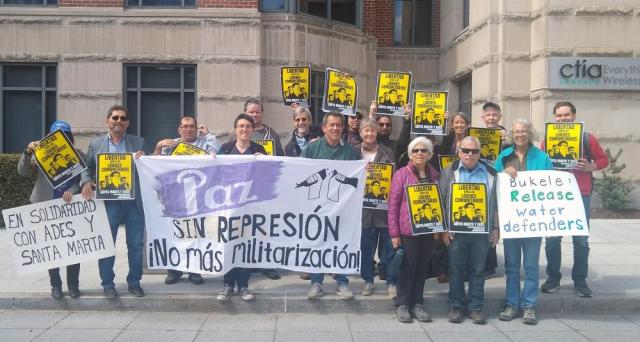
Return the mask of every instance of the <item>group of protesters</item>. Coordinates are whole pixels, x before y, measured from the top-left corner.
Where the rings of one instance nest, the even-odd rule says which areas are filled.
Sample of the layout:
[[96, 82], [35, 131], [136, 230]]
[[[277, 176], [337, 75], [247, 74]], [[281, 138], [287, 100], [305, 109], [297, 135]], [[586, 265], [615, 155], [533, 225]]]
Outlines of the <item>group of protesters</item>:
[[[486, 324], [484, 311], [484, 281], [495, 274], [497, 265], [496, 245], [500, 237], [497, 217], [496, 188], [497, 173], [504, 172], [514, 178], [521, 171], [554, 169], [549, 156], [533, 144], [534, 134], [531, 123], [524, 119], [515, 119], [510, 131], [499, 125], [502, 115], [500, 105], [490, 102], [484, 104], [481, 117], [486, 127], [501, 129], [503, 148], [492, 166], [480, 160], [481, 145], [479, 139], [468, 135], [471, 120], [464, 112], [446, 113], [448, 132], [443, 138], [423, 134], [412, 139], [410, 132], [411, 104], [404, 105], [405, 116], [394, 119], [390, 116], [376, 114], [378, 102], [372, 100], [366, 120], [360, 112], [345, 117], [333, 111], [324, 115], [321, 126], [313, 124], [310, 109], [295, 104], [291, 106], [293, 129], [290, 139], [283, 145], [277, 132], [263, 122], [265, 108], [259, 99], [251, 98], [244, 104], [244, 111], [235, 118], [231, 138], [223, 144], [193, 117], [182, 117], [178, 126], [179, 137], [160, 140], [152, 152], [156, 155], [169, 155], [173, 147], [180, 142], [193, 145], [213, 155], [243, 155], [266, 154], [264, 147], [253, 140], [273, 140], [273, 155], [328, 160], [362, 160], [369, 162], [394, 163], [396, 168], [388, 195], [388, 211], [364, 208], [362, 214], [361, 253], [361, 277], [365, 284], [359, 293], [366, 297], [374, 292], [375, 273], [385, 280], [387, 293], [394, 301], [398, 321], [432, 321], [423, 299], [425, 281], [432, 276], [442, 283], [449, 283], [449, 322], [461, 323], [467, 313], [474, 324]], [[413, 235], [405, 186], [422, 183], [437, 183], [442, 195], [441, 203], [449, 203], [449, 185], [453, 183], [484, 183], [488, 189], [486, 219], [488, 234], [456, 234], [449, 232]], [[504, 250], [506, 285], [505, 303], [498, 315], [500, 320], [510, 321], [522, 314], [524, 324], [537, 324], [536, 305], [539, 292], [552, 293], [560, 286], [561, 237], [546, 237], [547, 281], [539, 287], [539, 258], [542, 237], [505, 239]], [[105, 122], [108, 132], [92, 140], [85, 155], [81, 154], [88, 167], [84, 172], [55, 189], [47, 182], [46, 177], [36, 166], [33, 155], [39, 142], [29, 142], [19, 161], [18, 172], [23, 175], [39, 173], [30, 199], [34, 203], [59, 198], [69, 202], [74, 194], [81, 193], [85, 199], [93, 198], [96, 185], [96, 156], [100, 153], [132, 153], [136, 157], [143, 155], [146, 148], [144, 138], [125, 133], [130, 123], [128, 109], [117, 104], [108, 109]], [[138, 297], [146, 295], [140, 284], [143, 270], [144, 216], [137, 180], [134, 200], [104, 201], [114, 242], [121, 223], [125, 227], [129, 272], [126, 278], [129, 293]], [[607, 167], [608, 159], [594, 135], [586, 133], [586, 151], [578, 160], [574, 173], [580, 189], [587, 219], [589, 215], [592, 184], [591, 172]], [[216, 298], [227, 301], [237, 292], [245, 302], [256, 298], [249, 288], [251, 272], [261, 272], [271, 279], [281, 278], [277, 270], [233, 268], [224, 275], [223, 288]], [[574, 260], [572, 276], [576, 295], [590, 298], [592, 294], [586, 282], [589, 250], [588, 236], [573, 236]], [[114, 260], [113, 256], [99, 260], [99, 272], [105, 298], [112, 299], [119, 297], [115, 286]], [[558, 122], [576, 122], [576, 107], [567, 100], [555, 104], [553, 118]], [[324, 274], [299, 274], [304, 279], [311, 280], [308, 299], [317, 299], [323, 295]], [[67, 266], [68, 293], [73, 299], [81, 296], [78, 283], [80, 264]], [[345, 274], [331, 274], [337, 285], [336, 293], [345, 300], [355, 296]], [[64, 297], [59, 268], [49, 271], [53, 299]], [[70, 124], [56, 120], [49, 131], [61, 130], [73, 142]], [[405, 254], [398, 274], [389, 268], [392, 260], [400, 248]], [[451, 166], [441, 170], [437, 155], [455, 155], [456, 159]], [[176, 284], [184, 273], [169, 269], [164, 283]], [[403, 121], [397, 140], [391, 139], [395, 120]], [[197, 285], [204, 281], [200, 274], [188, 273], [188, 280]], [[522, 264], [525, 272], [524, 287], [520, 286], [520, 268]], [[443, 220], [450, 221], [451, 208], [445, 208]], [[468, 299], [465, 295], [465, 282], [469, 282]]]

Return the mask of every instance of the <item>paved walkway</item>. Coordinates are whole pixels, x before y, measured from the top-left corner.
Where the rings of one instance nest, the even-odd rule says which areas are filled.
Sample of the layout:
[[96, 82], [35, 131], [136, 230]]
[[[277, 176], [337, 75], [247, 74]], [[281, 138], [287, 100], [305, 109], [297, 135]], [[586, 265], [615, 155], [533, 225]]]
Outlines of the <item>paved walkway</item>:
[[[49, 297], [50, 289], [47, 273], [18, 276], [14, 269], [10, 253], [9, 238], [5, 230], [0, 230], [0, 309], [130, 310], [221, 312], [261, 312], [265, 313], [298, 312], [344, 313], [393, 312], [393, 305], [386, 295], [386, 286], [378, 280], [375, 295], [368, 297], [359, 296], [363, 284], [358, 276], [351, 276], [351, 285], [356, 295], [356, 300], [343, 302], [334, 293], [335, 283], [328, 276], [325, 282], [325, 295], [321, 300], [310, 302], [305, 298], [309, 283], [298, 278], [296, 273], [283, 271], [283, 280], [272, 281], [257, 273], [251, 277], [250, 288], [257, 293], [256, 301], [248, 305], [235, 296], [229, 303], [220, 304], [214, 299], [222, 284], [221, 277], [205, 276], [205, 284], [199, 286], [193, 285], [184, 278], [182, 282], [170, 286], [163, 284], [165, 273], [145, 274], [142, 280], [142, 285], [148, 295], [143, 298], [135, 298], [128, 295], [124, 279], [127, 271], [124, 234], [119, 234], [116, 263], [116, 283], [122, 298], [115, 301], [105, 300], [102, 295], [96, 262], [82, 264], [80, 284], [84, 295], [78, 301], [66, 297], [61, 301], [54, 301]], [[554, 294], [540, 294], [539, 312], [552, 314], [571, 313], [640, 313], [640, 220], [592, 220], [592, 228], [589, 279], [594, 295], [590, 300], [574, 296], [571, 279], [572, 249], [571, 239], [563, 239], [562, 287]], [[491, 314], [496, 312], [504, 297], [503, 267], [499, 267], [498, 276], [486, 282], [486, 311]], [[439, 284], [433, 278], [427, 282], [425, 293], [428, 307], [432, 307], [432, 312], [446, 312], [447, 284]], [[546, 259], [541, 251], [541, 282], [545, 280], [544, 267]], [[501, 244], [498, 248], [499, 265], [503, 262]]]
[[467, 320], [461, 324], [450, 324], [443, 318], [436, 317], [432, 323], [399, 324], [391, 314], [334, 314], [330, 315], [281, 313], [273, 314], [177, 313], [156, 313], [132, 311], [124, 312], [81, 312], [20, 310], [0, 311], [0, 341], [89, 341], [93, 342], [110, 341], [158, 342], [165, 341], [178, 342], [187, 341], [266, 342], [303, 341], [308, 342], [323, 341], [344, 342], [433, 341], [453, 342], [462, 341], [494, 341], [498, 342], [515, 341], [531, 342], [540, 341], [561, 341], [580, 342], [584, 341], [633, 342], [640, 340], [640, 315], [561, 315], [542, 318], [537, 326], [526, 326], [519, 321], [503, 322], [491, 318], [487, 325], [477, 326]]

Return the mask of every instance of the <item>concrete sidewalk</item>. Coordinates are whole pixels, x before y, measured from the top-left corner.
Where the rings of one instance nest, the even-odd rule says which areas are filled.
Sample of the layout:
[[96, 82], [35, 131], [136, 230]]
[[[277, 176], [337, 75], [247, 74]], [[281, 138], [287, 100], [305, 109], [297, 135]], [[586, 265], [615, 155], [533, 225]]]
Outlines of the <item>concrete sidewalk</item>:
[[[165, 273], [145, 274], [141, 283], [148, 296], [136, 299], [128, 294], [125, 279], [127, 270], [124, 234], [119, 234], [116, 262], [116, 284], [121, 297], [116, 300], [103, 299], [96, 262], [81, 264], [80, 285], [83, 296], [79, 299], [72, 299], [67, 296], [61, 301], [51, 300], [49, 281], [46, 272], [24, 276], [16, 275], [10, 250], [9, 237], [5, 230], [0, 230], [0, 309], [87, 310], [101, 311], [106, 310], [227, 312], [244, 313], [318, 312], [323, 313], [339, 312], [344, 313], [393, 312], [394, 308], [386, 293], [386, 285], [376, 279], [376, 291], [373, 296], [366, 297], [358, 295], [364, 283], [358, 276], [351, 276], [351, 286], [356, 294], [356, 300], [344, 301], [335, 296], [335, 283], [330, 277], [326, 277], [324, 286], [325, 294], [320, 300], [310, 301], [305, 298], [310, 282], [302, 280], [294, 272], [282, 271], [282, 280], [270, 280], [258, 273], [254, 273], [250, 281], [250, 287], [256, 294], [256, 300], [246, 304], [237, 296], [225, 303], [220, 303], [214, 298], [222, 286], [222, 277], [205, 276], [205, 284], [197, 286], [189, 283], [184, 276], [180, 284], [164, 285]], [[640, 313], [640, 220], [592, 220], [590, 265], [588, 281], [594, 293], [593, 299], [578, 298], [574, 293], [571, 279], [572, 251], [571, 239], [563, 238], [562, 286], [555, 294], [540, 294], [538, 308], [539, 313], [563, 314], [568, 313]], [[485, 311], [493, 316], [503, 302], [505, 282], [502, 265], [496, 277], [486, 281], [485, 297], [486, 301]], [[446, 314], [448, 284], [439, 284], [433, 279], [429, 279], [425, 288], [426, 304], [435, 315]], [[543, 245], [541, 253], [540, 268], [541, 283], [547, 278], [543, 268], [546, 264]], [[502, 245], [498, 245], [499, 266], [503, 263]]]

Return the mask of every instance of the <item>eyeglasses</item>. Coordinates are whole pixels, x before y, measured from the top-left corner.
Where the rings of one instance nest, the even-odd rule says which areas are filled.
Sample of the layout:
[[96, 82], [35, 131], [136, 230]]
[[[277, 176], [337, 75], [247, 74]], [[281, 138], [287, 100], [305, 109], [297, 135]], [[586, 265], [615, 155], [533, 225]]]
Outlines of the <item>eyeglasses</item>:
[[462, 148], [460, 149], [463, 152], [461, 153], [468, 154], [479, 154], [480, 150], [480, 149]]
[[390, 123], [378, 123], [379, 127], [392, 127], [392, 124]]
[[128, 117], [126, 116], [111, 115], [110, 118], [114, 121], [120, 121], [124, 122], [128, 121]]
[[412, 149], [412, 153], [428, 153], [429, 151], [428, 149], [418, 148], [414, 148], [416, 149]]

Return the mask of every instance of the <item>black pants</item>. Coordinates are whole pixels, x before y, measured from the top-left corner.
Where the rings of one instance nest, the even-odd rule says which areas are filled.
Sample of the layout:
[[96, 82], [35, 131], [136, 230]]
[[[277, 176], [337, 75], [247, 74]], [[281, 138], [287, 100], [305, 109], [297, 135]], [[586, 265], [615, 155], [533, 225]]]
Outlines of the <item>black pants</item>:
[[494, 271], [497, 267], [497, 254], [496, 247], [491, 247], [488, 251], [486, 259], [485, 272], [490, 271]]
[[[79, 288], [79, 280], [80, 264], [74, 264], [66, 266], [67, 284], [68, 288]], [[62, 281], [60, 275], [60, 268], [53, 268], [48, 270], [49, 275], [50, 279], [50, 283], [52, 287], [62, 287]]]
[[436, 277], [441, 274], [448, 274], [448, 248], [444, 243], [440, 242], [436, 242], [434, 248], [432, 258], [432, 271], [430, 276]]
[[395, 305], [406, 305], [410, 308], [417, 304], [422, 304], [424, 301], [423, 295], [425, 282], [427, 278], [432, 256], [434, 241], [432, 235], [419, 235], [417, 236], [401, 236], [403, 246], [405, 253], [397, 283], [397, 296], [395, 300]]

